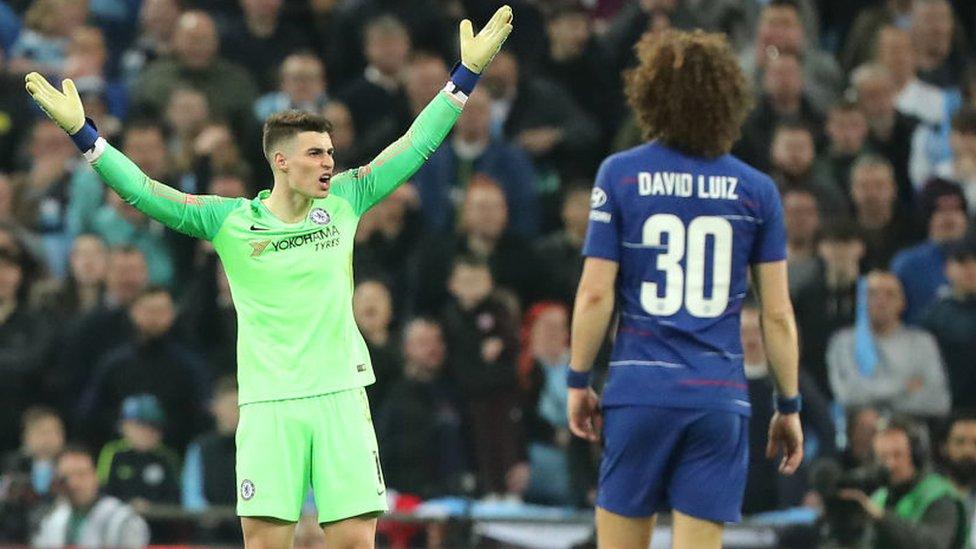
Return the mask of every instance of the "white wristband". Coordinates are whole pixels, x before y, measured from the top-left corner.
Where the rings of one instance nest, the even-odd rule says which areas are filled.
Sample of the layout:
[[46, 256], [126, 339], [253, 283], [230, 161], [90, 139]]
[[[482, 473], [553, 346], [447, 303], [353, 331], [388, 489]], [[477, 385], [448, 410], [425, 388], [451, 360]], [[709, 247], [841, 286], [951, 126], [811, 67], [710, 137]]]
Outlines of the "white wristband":
[[99, 136], [96, 140], [94, 146], [83, 154], [84, 158], [90, 163], [95, 163], [105, 150], [107, 146], [107, 141], [103, 137]]

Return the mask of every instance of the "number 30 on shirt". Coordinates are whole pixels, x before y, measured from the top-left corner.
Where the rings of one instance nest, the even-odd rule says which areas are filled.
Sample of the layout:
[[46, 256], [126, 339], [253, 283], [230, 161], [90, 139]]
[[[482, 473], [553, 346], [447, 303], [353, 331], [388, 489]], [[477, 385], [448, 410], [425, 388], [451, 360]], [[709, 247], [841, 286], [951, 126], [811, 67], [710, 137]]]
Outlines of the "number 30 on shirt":
[[[729, 299], [732, 255], [732, 226], [726, 218], [712, 216], [695, 217], [686, 227], [680, 218], [671, 214], [654, 214], [643, 223], [642, 246], [652, 248], [664, 248], [663, 241], [666, 234], [666, 251], [657, 255], [656, 268], [664, 273], [664, 287], [662, 296], [658, 283], [642, 281], [640, 297], [642, 306], [648, 314], [655, 316], [670, 316], [678, 312], [683, 304], [690, 315], [702, 318], [716, 318], [725, 311]], [[706, 253], [706, 241], [710, 236], [713, 240], [713, 251], [711, 261], [711, 290], [706, 298], [705, 285]], [[685, 268], [680, 264], [685, 257]]]

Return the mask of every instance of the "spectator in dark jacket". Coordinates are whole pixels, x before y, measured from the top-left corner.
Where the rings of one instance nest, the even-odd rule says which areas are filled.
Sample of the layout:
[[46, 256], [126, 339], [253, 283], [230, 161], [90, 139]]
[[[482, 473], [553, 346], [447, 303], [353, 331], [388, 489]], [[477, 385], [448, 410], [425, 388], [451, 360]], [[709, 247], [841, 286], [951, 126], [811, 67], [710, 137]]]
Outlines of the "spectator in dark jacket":
[[491, 271], [485, 261], [462, 255], [454, 263], [449, 284], [452, 299], [441, 314], [449, 353], [454, 359], [450, 373], [459, 388], [472, 441], [481, 490], [489, 494], [520, 493], [524, 486], [514, 486], [508, 481], [524, 459], [516, 386], [517, 326], [512, 312], [504, 302], [494, 295]]
[[34, 280], [36, 265], [20, 243], [16, 242], [11, 246], [0, 247], [0, 350], [0, 399], [6, 411], [0, 415], [0, 453], [12, 450], [18, 446], [18, 423], [22, 413], [29, 406], [50, 397], [45, 389], [49, 377], [45, 367], [51, 343], [50, 328], [43, 318], [28, 309], [28, 296]]
[[600, 128], [587, 113], [580, 108], [566, 90], [553, 83], [520, 70], [519, 61], [513, 53], [503, 49], [496, 57], [483, 76], [483, 85], [492, 97], [492, 123], [493, 135], [502, 134], [528, 152], [540, 169], [557, 173], [565, 179], [591, 170], [598, 157]]
[[954, 409], [976, 408], [976, 335], [976, 260], [976, 241], [972, 236], [950, 247], [946, 264], [946, 273], [951, 285], [951, 293], [940, 298], [923, 317], [922, 325], [934, 334], [945, 362]]
[[462, 430], [462, 409], [455, 390], [447, 378], [446, 349], [443, 333], [439, 324], [431, 319], [418, 318], [408, 322], [403, 332], [404, 371], [401, 377], [390, 386], [389, 395], [375, 416], [376, 430], [386, 482], [390, 488], [425, 498], [462, 493], [462, 481], [466, 468]]
[[916, 232], [911, 221], [897, 201], [897, 185], [891, 163], [883, 158], [869, 154], [858, 159], [851, 171], [851, 198], [853, 205], [855, 221], [866, 244], [863, 265], [866, 271], [876, 268], [887, 268], [892, 257], [898, 250], [914, 242]]
[[587, 229], [590, 211], [591, 189], [592, 184], [588, 181], [577, 181], [567, 186], [563, 193], [561, 213], [562, 228], [537, 240], [535, 249], [539, 258], [538, 267], [547, 273], [546, 277], [553, 297], [561, 301], [568, 307], [572, 307], [578, 283], [582, 272], [583, 260], [581, 252]]
[[142, 292], [129, 307], [129, 313], [134, 331], [131, 339], [107, 352], [96, 368], [93, 378], [84, 391], [81, 413], [89, 427], [92, 440], [107, 439], [106, 427], [110, 427], [119, 404], [127, 395], [145, 393], [153, 395], [159, 401], [170, 421], [166, 439], [181, 450], [199, 430], [205, 419], [204, 403], [209, 395], [209, 377], [201, 358], [176, 341], [171, 332], [175, 318], [175, 309], [170, 292], [163, 287], [151, 286]]
[[143, 253], [131, 245], [112, 248], [109, 252], [105, 299], [102, 305], [79, 319], [75, 324], [66, 330], [59, 366], [62, 390], [67, 408], [75, 412], [81, 395], [77, 391], [88, 384], [97, 365], [106, 352], [131, 337], [132, 328], [128, 314], [127, 308], [145, 287], [148, 280], [148, 271]]
[[276, 70], [290, 53], [310, 48], [310, 42], [303, 32], [282, 16], [282, 1], [243, 0], [239, 3], [242, 9], [241, 17], [232, 19], [223, 29], [221, 41], [221, 49], [228, 60], [239, 64], [248, 70], [261, 91], [267, 92], [274, 88], [276, 81]]
[[458, 255], [473, 255], [487, 261], [495, 284], [501, 290], [514, 295], [522, 303], [530, 303], [544, 293], [545, 274], [525, 266], [538, 264], [529, 241], [507, 230], [509, 217], [503, 192], [497, 183], [486, 177], [478, 176], [468, 187], [461, 210], [460, 234], [453, 236], [434, 234], [419, 246], [418, 255], [411, 274], [411, 286], [412, 312], [436, 315], [448, 300], [447, 283], [454, 258]]
[[816, 276], [810, 284], [800, 289], [794, 297], [794, 306], [802, 350], [804, 368], [810, 375], [821, 392], [828, 396], [832, 395], [827, 372], [825, 357], [828, 341], [835, 331], [853, 323], [856, 307], [857, 280], [860, 274], [860, 264], [865, 252], [865, 244], [854, 224], [841, 222], [829, 225], [821, 234], [817, 249], [820, 265]]

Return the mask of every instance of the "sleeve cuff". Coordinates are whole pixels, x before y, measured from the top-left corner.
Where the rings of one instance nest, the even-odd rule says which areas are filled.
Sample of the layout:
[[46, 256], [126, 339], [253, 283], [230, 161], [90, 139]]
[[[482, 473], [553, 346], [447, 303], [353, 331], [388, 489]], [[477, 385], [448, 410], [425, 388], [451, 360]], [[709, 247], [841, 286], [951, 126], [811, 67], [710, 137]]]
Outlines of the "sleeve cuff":
[[69, 136], [81, 152], [84, 153], [88, 151], [94, 147], [96, 142], [99, 137], [97, 129], [90, 118], [86, 118], [85, 123], [82, 128]]
[[90, 163], [95, 163], [105, 150], [107, 146], [107, 142], [103, 137], [97, 136], [93, 145], [87, 150], [83, 151], [84, 158]]
[[457, 89], [464, 93], [466, 96], [471, 94], [481, 75], [472, 71], [466, 67], [459, 61], [452, 70], [450, 78], [452, 82], [456, 85]]

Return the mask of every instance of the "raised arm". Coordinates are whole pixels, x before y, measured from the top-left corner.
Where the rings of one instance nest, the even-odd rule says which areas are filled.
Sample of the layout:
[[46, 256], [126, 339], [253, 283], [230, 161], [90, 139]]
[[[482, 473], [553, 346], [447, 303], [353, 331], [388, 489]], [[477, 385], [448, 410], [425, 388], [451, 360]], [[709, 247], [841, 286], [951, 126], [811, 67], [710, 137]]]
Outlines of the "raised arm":
[[480, 75], [498, 51], [512, 30], [512, 9], [507, 5], [498, 9], [486, 26], [475, 36], [470, 20], [463, 20], [460, 25], [461, 62], [456, 65], [446, 86], [421, 112], [404, 135], [384, 150], [367, 165], [338, 174], [333, 181], [333, 192], [349, 200], [360, 215], [391, 193], [415, 173], [438, 147], [453, 127], [469, 94], [473, 89]]
[[29, 73], [26, 78], [26, 89], [33, 99], [50, 118], [66, 131], [82, 152], [100, 178], [126, 201], [150, 217], [177, 231], [199, 238], [212, 239], [229, 212], [239, 205], [239, 200], [213, 196], [202, 196], [186, 194], [151, 179], [137, 166], [123, 154], [99, 136], [93, 124], [85, 118], [82, 104], [73, 82], [69, 79], [62, 81], [63, 92], [56, 89], [39, 73]]

